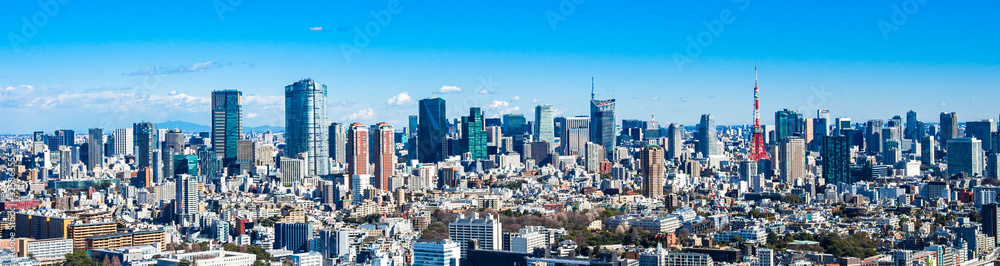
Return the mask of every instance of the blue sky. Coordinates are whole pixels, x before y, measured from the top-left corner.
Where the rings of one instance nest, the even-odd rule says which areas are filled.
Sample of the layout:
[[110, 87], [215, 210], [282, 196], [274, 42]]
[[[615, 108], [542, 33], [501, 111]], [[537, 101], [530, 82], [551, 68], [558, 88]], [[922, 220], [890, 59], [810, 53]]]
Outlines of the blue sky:
[[283, 87], [305, 77], [329, 85], [330, 117], [332, 121], [373, 123], [381, 120], [405, 127], [406, 116], [416, 113], [415, 102], [434, 93], [448, 101], [450, 118], [466, 113], [469, 106], [483, 106], [488, 117], [514, 112], [532, 117], [535, 104], [553, 104], [560, 115], [586, 115], [591, 76], [595, 78], [598, 98], [616, 97], [619, 117], [647, 119], [653, 112], [660, 123], [696, 124], [701, 114], [712, 113], [720, 124], [750, 124], [754, 61], [759, 65], [763, 123], [772, 123], [773, 111], [792, 108], [813, 117], [817, 108], [830, 109], [832, 117], [850, 117], [857, 121], [892, 117], [915, 109], [921, 119], [936, 122], [939, 111], [957, 111], [962, 121], [997, 118], [1000, 111], [990, 99], [1000, 98], [1000, 20], [997, 1], [964, 2], [924, 0], [894, 1], [645, 1], [628, 5], [612, 1], [296, 1], [279, 5], [252, 1], [108, 1], [92, 2], [51, 0], [52, 6], [29, 1], [12, 1], [0, 11], [0, 86], [0, 133], [24, 133], [40, 130], [129, 127], [133, 122], [179, 120], [209, 125], [209, 92], [218, 89], [239, 89], [245, 93], [245, 126], [283, 125]]

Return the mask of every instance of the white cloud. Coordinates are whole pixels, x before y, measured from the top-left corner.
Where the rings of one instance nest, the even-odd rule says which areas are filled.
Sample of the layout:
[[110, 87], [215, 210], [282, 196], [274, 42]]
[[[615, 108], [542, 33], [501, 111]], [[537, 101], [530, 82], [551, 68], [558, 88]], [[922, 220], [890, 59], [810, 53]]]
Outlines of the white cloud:
[[310, 27], [309, 30], [314, 31], [323, 31], [323, 27]]
[[232, 65], [227, 63], [220, 63], [209, 61], [208, 62], [196, 63], [192, 65], [187, 65], [170, 68], [168, 67], [153, 67], [149, 69], [146, 69], [129, 73], [125, 73], [122, 75], [131, 76], [163, 75], [170, 74], [176, 74], [196, 72], [203, 72], [207, 70], [215, 69]]
[[442, 86], [438, 91], [438, 93], [446, 94], [447, 93], [457, 93], [462, 91], [462, 89], [456, 86], [452, 86], [444, 85], [446, 86]]
[[360, 120], [370, 120], [374, 119], [376, 115], [372, 108], [368, 108], [366, 109], [362, 109], [355, 113], [351, 114], [344, 118], [346, 120], [353, 120], [351, 121]]
[[542, 101], [539, 99], [532, 99], [532, 102], [535, 103], [539, 103]]
[[484, 89], [478, 92], [480, 94], [489, 94], [490, 92], [488, 90]]
[[658, 97], [653, 97], [649, 99], [652, 101], [658, 101], [661, 99]]
[[513, 96], [511, 99], [511, 101], [519, 101], [520, 99], [520, 97], [518, 96]]
[[246, 116], [246, 118], [251, 119], [256, 118], [260, 116], [260, 114], [256, 113], [247, 113]]
[[392, 97], [387, 100], [387, 105], [397, 107], [402, 107], [412, 105], [413, 101], [412, 97], [407, 93], [409, 92], [403, 92], [399, 94]]
[[511, 106], [511, 104], [506, 101], [494, 100], [491, 104], [487, 105], [484, 109], [496, 114], [500, 115], [507, 114], [520, 110], [520, 107], [516, 106]]

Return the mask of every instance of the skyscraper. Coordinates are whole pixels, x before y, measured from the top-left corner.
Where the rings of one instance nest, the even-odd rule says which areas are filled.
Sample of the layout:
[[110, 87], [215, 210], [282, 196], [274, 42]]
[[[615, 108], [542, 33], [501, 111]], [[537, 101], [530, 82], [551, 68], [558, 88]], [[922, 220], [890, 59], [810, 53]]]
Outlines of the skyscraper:
[[936, 143], [933, 137], [929, 136], [923, 136], [920, 141], [921, 143], [921, 161], [923, 165], [929, 166], [935, 164], [935, 153]]
[[794, 111], [784, 109], [775, 113], [775, 141], [780, 143], [789, 137], [793, 136], [797, 133], [801, 133], [804, 128], [802, 123], [802, 116]]
[[664, 151], [662, 147], [650, 145], [643, 147], [641, 154], [641, 162], [643, 182], [643, 195], [649, 198], [660, 198], [663, 196], [663, 192], [665, 173], [665, 168]]
[[882, 150], [882, 146], [887, 136], [884, 136], [883, 133], [884, 121], [880, 119], [874, 119], [866, 122], [865, 131], [865, 150], [867, 154], [872, 155], [878, 155]]
[[994, 144], [992, 142], [992, 137], [993, 133], [997, 131], [997, 124], [994, 120], [990, 119], [985, 119], [980, 121], [970, 121], [966, 123], [965, 137], [969, 138], [973, 138], [973, 137], [982, 141], [982, 148], [987, 151], [991, 150]]
[[780, 143], [779, 148], [779, 168], [781, 181], [786, 184], [795, 184], [795, 180], [797, 180], [805, 178], [805, 139], [798, 137], [789, 137]]
[[409, 125], [407, 129], [409, 138], [408, 137], [407, 144], [408, 153], [407, 158], [409, 160], [418, 160], [418, 140], [419, 116], [415, 115], [410, 115], [408, 118]]
[[136, 151], [137, 169], [141, 169], [148, 167], [155, 170], [153, 167], [154, 160], [159, 160], [159, 157], [154, 157], [153, 151], [159, 149], [158, 133], [157, 128], [155, 123], [143, 122], [141, 123], [135, 123], [133, 127], [134, 137], [134, 142], [137, 147]]
[[823, 178], [825, 178], [827, 184], [832, 184], [849, 183], [853, 182], [850, 171], [851, 159], [851, 140], [849, 136], [828, 136], [823, 138], [822, 143], [822, 159], [823, 164], [822, 171]]
[[395, 163], [395, 150], [394, 131], [392, 126], [384, 121], [376, 125], [377, 129], [374, 134], [375, 142], [374, 169], [375, 187], [384, 191], [390, 190], [389, 183], [389, 179], [393, 174]]
[[713, 116], [710, 114], [705, 114], [701, 116], [701, 120], [698, 126], [698, 148], [697, 152], [701, 153], [706, 158], [711, 155], [715, 155], [719, 154], [718, 149], [718, 144], [716, 130], [716, 125]]
[[483, 118], [483, 113], [479, 107], [470, 107], [470, 115], [463, 117], [462, 130], [462, 143], [463, 153], [466, 152], [471, 153], [471, 160], [484, 160], [488, 159], [487, 154], [487, 135], [484, 127]]
[[133, 129], [129, 128], [123, 128], [121, 129], [115, 129], [113, 133], [114, 155], [119, 156], [133, 155], [135, 149]]
[[1000, 204], [996, 203], [983, 204], [981, 213], [983, 233], [990, 237], [996, 238], [1000, 232], [1000, 224], [998, 224], [998, 218], [1000, 218]]
[[918, 136], [918, 127], [922, 127], [922, 126], [917, 117], [917, 113], [913, 110], [909, 110], [906, 115], [905, 128], [903, 135], [905, 139], [915, 140], [919, 140], [922, 136]]
[[369, 169], [369, 136], [368, 127], [360, 123], [352, 123], [348, 132], [348, 150], [347, 154], [348, 160], [348, 172], [350, 176], [361, 175], [366, 175], [370, 174]]
[[418, 144], [417, 150], [418, 154], [417, 157], [421, 163], [435, 163], [443, 160], [447, 153], [447, 148], [444, 144], [447, 129], [446, 108], [446, 103], [444, 99], [438, 98], [428, 98], [419, 101], [419, 112], [418, 125], [419, 129], [417, 138]]
[[88, 134], [88, 157], [87, 166], [88, 170], [92, 170], [96, 168], [103, 168], [104, 146], [105, 136], [102, 128], [90, 128]]
[[615, 128], [615, 99], [599, 100], [592, 98], [590, 102], [590, 141], [604, 146], [605, 150], [609, 153], [615, 150], [616, 137]]
[[975, 176], [982, 176], [984, 167], [984, 155], [982, 147], [982, 143], [979, 139], [973, 138], [952, 138], [947, 143], [947, 175], [952, 176], [964, 172], [970, 177]]
[[683, 147], [683, 126], [675, 123], [671, 123], [668, 127], [667, 132], [668, 141], [667, 146], [667, 158], [671, 160], [677, 159], [680, 157]]
[[526, 157], [526, 151], [524, 150], [525, 138], [527, 122], [523, 114], [507, 114], [503, 116], [504, 120], [504, 124], [507, 129], [506, 135], [511, 137], [513, 141], [513, 150]]
[[329, 156], [336, 162], [342, 164], [347, 164], [347, 129], [345, 125], [341, 123], [331, 123], [329, 127], [329, 145], [330, 149]]
[[577, 116], [575, 117], [566, 117], [564, 120], [562, 137], [561, 142], [561, 149], [562, 155], [571, 155], [575, 152], [582, 155], [585, 151], [585, 147], [586, 143], [590, 142], [590, 122], [588, 116]]
[[940, 129], [939, 142], [947, 144], [949, 140], [960, 137], [958, 133], [959, 132], [958, 121], [957, 113], [953, 112], [942, 112], [940, 115]]
[[306, 153], [307, 175], [312, 176], [326, 175], [329, 171], [328, 159], [329, 153], [329, 123], [327, 113], [327, 87], [310, 79], [304, 79], [285, 87], [285, 123], [286, 155], [294, 156], [300, 153]]
[[535, 141], [548, 142], [550, 147], [554, 148], [555, 143], [554, 122], [553, 118], [554, 112], [552, 105], [538, 105], [535, 109], [535, 118], [534, 129]]
[[235, 163], [237, 155], [237, 141], [241, 139], [242, 129], [242, 92], [235, 90], [218, 90], [212, 92], [212, 119], [211, 144], [217, 156], [222, 156], [224, 165], [229, 166]]
[[193, 222], [192, 216], [199, 212], [200, 193], [198, 190], [198, 181], [194, 176], [188, 175], [179, 175], [175, 181], [175, 198], [176, 213], [181, 224], [185, 221], [189, 222]]

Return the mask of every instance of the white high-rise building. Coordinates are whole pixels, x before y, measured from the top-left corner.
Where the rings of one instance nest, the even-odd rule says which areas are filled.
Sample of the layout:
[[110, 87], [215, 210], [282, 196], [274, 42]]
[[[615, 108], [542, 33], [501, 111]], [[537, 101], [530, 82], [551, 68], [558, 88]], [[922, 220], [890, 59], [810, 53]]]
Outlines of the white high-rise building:
[[117, 156], [133, 155], [135, 148], [134, 142], [133, 129], [129, 128], [121, 128], [119, 129], [115, 129], [113, 133], [114, 149], [114, 155]]
[[774, 251], [770, 249], [766, 248], [762, 248], [758, 249], [757, 253], [758, 261], [752, 266], [774, 266]]
[[431, 241], [419, 240], [413, 243], [413, 266], [458, 266], [462, 250], [457, 242], [449, 240]]
[[353, 175], [351, 178], [351, 186], [352, 200], [352, 204], [356, 206], [361, 204], [363, 202], [365, 190], [372, 187], [371, 182], [371, 175]]
[[499, 220], [494, 218], [490, 213], [484, 218], [480, 218], [478, 213], [473, 213], [472, 216], [467, 218], [464, 214], [458, 214], [454, 221], [449, 224], [449, 238], [457, 242], [461, 245], [462, 257], [466, 256], [468, 248], [468, 241], [473, 239], [478, 241], [479, 245], [479, 249], [490, 250], [500, 250], [502, 245], [502, 226]]

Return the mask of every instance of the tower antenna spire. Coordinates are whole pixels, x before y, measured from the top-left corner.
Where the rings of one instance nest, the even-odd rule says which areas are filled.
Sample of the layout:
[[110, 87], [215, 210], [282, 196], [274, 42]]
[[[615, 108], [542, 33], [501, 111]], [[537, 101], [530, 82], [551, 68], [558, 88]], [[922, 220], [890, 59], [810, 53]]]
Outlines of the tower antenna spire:
[[755, 60], [755, 87], [758, 87], [758, 78], [757, 67], [757, 63]]
[[594, 77], [590, 77], [590, 99], [592, 100], [597, 98], [598, 97], [594, 96]]

